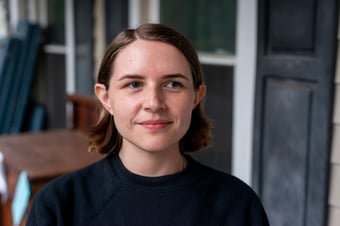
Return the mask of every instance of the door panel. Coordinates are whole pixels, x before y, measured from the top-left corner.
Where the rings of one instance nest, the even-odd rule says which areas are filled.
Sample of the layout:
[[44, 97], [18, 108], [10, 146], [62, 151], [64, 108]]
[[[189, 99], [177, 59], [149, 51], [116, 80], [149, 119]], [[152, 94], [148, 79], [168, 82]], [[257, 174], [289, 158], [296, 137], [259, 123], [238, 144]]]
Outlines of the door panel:
[[[283, 1], [277, 0], [272, 0], [268, 2], [269, 11], [267, 11], [269, 27], [267, 35], [268, 35], [268, 49], [273, 55], [282, 52], [297, 54], [296, 53], [302, 51], [303, 55], [314, 50], [315, 42], [315, 27], [316, 25], [315, 20], [316, 6], [317, 8], [316, 0], [287, 0]], [[303, 9], [303, 13], [301, 13], [301, 9]]]
[[310, 226], [317, 225], [321, 226], [325, 225], [326, 215], [330, 140], [333, 88], [335, 65], [337, 17], [337, 0], [285, 0], [259, 0], [258, 10], [258, 56], [256, 82], [253, 173], [253, 185], [262, 200], [272, 225]]
[[261, 176], [263, 181], [262, 185], [263, 203], [269, 211], [271, 215], [271, 225], [278, 225], [282, 222], [286, 222], [287, 225], [304, 225], [304, 210], [307, 198], [307, 193], [306, 193], [308, 177], [308, 158], [310, 151], [308, 144], [310, 143], [309, 126], [311, 122], [314, 87], [313, 82], [273, 78], [270, 77], [265, 80], [265, 86], [264, 88], [266, 93], [264, 103], [264, 119], [261, 126], [263, 131], [262, 138], [262, 154], [263, 168], [261, 172]]

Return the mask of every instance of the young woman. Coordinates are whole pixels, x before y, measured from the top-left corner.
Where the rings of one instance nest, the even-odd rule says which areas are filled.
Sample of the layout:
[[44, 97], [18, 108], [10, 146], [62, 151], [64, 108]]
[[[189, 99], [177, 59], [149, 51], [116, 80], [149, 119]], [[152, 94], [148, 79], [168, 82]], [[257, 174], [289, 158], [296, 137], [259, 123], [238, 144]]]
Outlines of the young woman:
[[191, 225], [269, 226], [263, 207], [252, 189], [235, 177], [215, 170], [199, 163], [184, 153], [197, 151], [208, 146], [211, 142], [210, 131], [211, 125], [202, 110], [201, 103], [206, 91], [201, 68], [196, 52], [188, 41], [179, 33], [165, 26], [157, 24], [144, 24], [134, 30], [130, 29], [122, 32], [113, 40], [104, 57], [98, 75], [98, 80], [94, 88], [102, 107], [99, 119], [90, 136], [89, 150], [107, 154], [106, 158], [94, 164], [67, 175], [60, 177], [47, 185], [35, 196], [27, 224], [36, 226], [57, 225], [61, 226], [70, 225], [84, 226], [123, 225], [174, 225], [178, 226]]

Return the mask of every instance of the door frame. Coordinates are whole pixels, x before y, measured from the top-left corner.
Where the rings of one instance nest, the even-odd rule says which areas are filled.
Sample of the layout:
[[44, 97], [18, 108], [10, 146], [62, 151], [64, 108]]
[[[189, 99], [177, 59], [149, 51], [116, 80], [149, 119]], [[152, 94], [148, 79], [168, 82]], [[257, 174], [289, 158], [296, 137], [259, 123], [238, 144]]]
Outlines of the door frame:
[[248, 184], [252, 186], [252, 167], [253, 145], [254, 106], [255, 96], [256, 59], [257, 51], [257, 1], [238, 0], [237, 8], [236, 41], [236, 59], [234, 79], [233, 123], [232, 158], [232, 174], [238, 177]]
[[[241, 179], [251, 186], [252, 171], [253, 133], [253, 119], [255, 91], [256, 62], [257, 36], [257, 1], [237, 0], [236, 39], [236, 56], [222, 59], [213, 58], [202, 55], [199, 56], [201, 61], [205, 63], [220, 65], [225, 65], [234, 66], [234, 76], [233, 113], [232, 138], [232, 155], [231, 164], [232, 166], [231, 173]], [[159, 8], [159, 0], [149, 0], [142, 3], [148, 5], [141, 7], [141, 2], [137, 0], [129, 0], [129, 26], [134, 27], [144, 20], [155, 22], [159, 22], [159, 13], [155, 11]], [[144, 8], [147, 12], [143, 11]]]

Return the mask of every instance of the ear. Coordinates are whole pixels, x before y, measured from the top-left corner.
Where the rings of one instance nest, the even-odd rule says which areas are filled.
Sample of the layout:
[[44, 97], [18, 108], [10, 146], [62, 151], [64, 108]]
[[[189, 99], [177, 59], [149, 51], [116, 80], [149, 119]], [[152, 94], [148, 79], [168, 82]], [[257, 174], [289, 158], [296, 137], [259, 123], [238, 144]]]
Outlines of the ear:
[[105, 86], [104, 84], [96, 83], [94, 87], [94, 90], [97, 97], [105, 109], [112, 115], [113, 113], [111, 103], [109, 98], [108, 91]]
[[200, 85], [200, 86], [196, 92], [196, 96], [194, 104], [194, 108], [201, 102], [204, 97], [206, 93], [206, 86], [204, 85]]

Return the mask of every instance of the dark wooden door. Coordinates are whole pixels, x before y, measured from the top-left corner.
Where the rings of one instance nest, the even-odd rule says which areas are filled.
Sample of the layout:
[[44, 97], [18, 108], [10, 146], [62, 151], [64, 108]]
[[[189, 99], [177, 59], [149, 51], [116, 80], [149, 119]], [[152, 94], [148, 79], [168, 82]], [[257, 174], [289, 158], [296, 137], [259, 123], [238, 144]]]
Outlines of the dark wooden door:
[[258, 9], [258, 56], [256, 82], [256, 94], [254, 136], [253, 186], [262, 200], [268, 214], [271, 225], [278, 226], [322, 226], [326, 225], [327, 214], [326, 210], [327, 202], [328, 171], [331, 130], [333, 86], [334, 80], [337, 26], [337, 0], [259, 0]]

